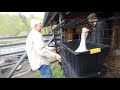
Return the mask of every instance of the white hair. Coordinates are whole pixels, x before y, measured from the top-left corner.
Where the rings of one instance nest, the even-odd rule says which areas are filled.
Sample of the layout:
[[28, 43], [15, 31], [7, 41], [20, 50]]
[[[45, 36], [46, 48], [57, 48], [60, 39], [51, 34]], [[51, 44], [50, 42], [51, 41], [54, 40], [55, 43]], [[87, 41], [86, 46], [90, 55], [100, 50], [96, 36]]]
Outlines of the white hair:
[[39, 20], [35, 19], [31, 19], [30, 24], [31, 28], [34, 28], [35, 25], [41, 23]]

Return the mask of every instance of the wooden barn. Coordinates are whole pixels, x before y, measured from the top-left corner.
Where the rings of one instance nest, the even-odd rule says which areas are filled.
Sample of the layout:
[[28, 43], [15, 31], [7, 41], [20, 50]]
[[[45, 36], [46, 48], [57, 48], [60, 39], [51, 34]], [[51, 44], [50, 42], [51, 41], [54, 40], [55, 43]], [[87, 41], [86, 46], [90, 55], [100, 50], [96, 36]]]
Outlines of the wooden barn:
[[[105, 66], [107, 67], [106, 72], [103, 76], [101, 74], [101, 77], [118, 77], [119, 79], [120, 75], [120, 43], [120, 12], [46, 12], [45, 15], [43, 25], [44, 27], [49, 26], [51, 26], [51, 29], [54, 35], [54, 37], [59, 37], [59, 43], [56, 42], [58, 45], [64, 42], [74, 41], [75, 40], [79, 40], [81, 38], [80, 36], [83, 27], [88, 27], [86, 28], [92, 29], [92, 27], [89, 23], [88, 25], [87, 16], [92, 13], [97, 13], [98, 17], [99, 17], [104, 20], [106, 19], [111, 20], [111, 22], [112, 28], [111, 28], [113, 32], [112, 33], [111, 39], [110, 50], [108, 54], [104, 63]], [[69, 74], [72, 73], [75, 73], [75, 71], [72, 72], [72, 68], [70, 67], [71, 68], [71, 72], [69, 72]], [[55, 25], [58, 27], [53, 28], [53, 25]], [[71, 74], [72, 75], [67, 77], [75, 77]], [[67, 26], [66, 27], [66, 23], [69, 23], [71, 24], [67, 24]], [[90, 33], [88, 36], [89, 39], [90, 35]], [[78, 72], [77, 70], [76, 72]], [[78, 76], [74, 76], [76, 77]]]

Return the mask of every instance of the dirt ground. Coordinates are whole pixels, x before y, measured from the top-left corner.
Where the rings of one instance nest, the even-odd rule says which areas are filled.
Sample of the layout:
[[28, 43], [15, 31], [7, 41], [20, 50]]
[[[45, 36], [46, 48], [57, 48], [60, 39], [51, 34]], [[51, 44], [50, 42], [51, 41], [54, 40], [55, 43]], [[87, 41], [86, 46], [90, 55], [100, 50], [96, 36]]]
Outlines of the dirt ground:
[[20, 74], [12, 77], [10, 78], [35, 78], [36, 71], [32, 71], [21, 75]]
[[106, 78], [120, 78], [120, 55], [116, 55], [118, 56], [111, 56], [107, 57], [107, 59], [104, 65], [108, 68], [107, 72], [101, 77]]

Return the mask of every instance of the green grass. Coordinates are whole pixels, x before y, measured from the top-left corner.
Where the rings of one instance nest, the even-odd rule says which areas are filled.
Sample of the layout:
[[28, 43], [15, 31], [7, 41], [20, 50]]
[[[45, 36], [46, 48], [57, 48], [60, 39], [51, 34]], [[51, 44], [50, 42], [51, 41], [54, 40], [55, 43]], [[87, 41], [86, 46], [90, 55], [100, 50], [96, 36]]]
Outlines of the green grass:
[[[64, 78], [64, 74], [62, 69], [60, 65], [59, 66], [58, 62], [55, 63], [51, 65], [51, 66], [53, 77], [54, 78]], [[35, 78], [42, 78], [42, 77], [39, 71], [37, 71], [35, 75]]]

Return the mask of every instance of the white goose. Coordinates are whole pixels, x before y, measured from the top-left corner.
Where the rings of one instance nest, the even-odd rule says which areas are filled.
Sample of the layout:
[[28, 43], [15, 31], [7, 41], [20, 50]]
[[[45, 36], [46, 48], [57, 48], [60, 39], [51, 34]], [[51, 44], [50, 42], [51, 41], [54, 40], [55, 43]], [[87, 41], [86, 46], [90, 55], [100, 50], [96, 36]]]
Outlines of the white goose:
[[87, 39], [89, 29], [88, 29], [84, 27], [83, 29], [82, 27], [81, 39], [79, 47], [74, 51], [77, 52], [84, 52], [89, 50], [86, 48], [86, 37]]

